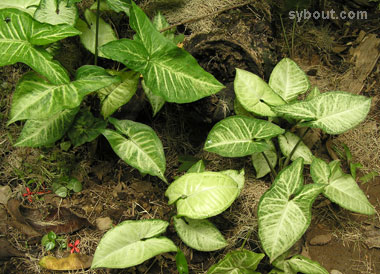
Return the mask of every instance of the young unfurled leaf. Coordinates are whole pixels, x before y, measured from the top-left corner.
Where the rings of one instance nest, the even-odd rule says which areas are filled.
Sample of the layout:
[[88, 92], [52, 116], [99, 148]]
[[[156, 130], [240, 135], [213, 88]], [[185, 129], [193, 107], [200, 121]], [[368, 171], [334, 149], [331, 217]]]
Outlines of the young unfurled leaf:
[[370, 109], [371, 103], [371, 99], [365, 96], [355, 95], [346, 92], [338, 91], [323, 93], [309, 100], [286, 105], [273, 107], [274, 111], [287, 117], [305, 121], [299, 125], [315, 128], [319, 128], [329, 134], [340, 134], [354, 127], [364, 120]]
[[[300, 139], [301, 138], [291, 132], [287, 132], [283, 135], [278, 135], [278, 140], [281, 151], [282, 152], [284, 156], [288, 157], [295, 146]], [[304, 159], [304, 163], [307, 164], [311, 164], [313, 160], [313, 156], [312, 153], [308, 147], [301, 141], [298, 146], [291, 159], [293, 161], [298, 158], [300, 157]]]
[[285, 131], [276, 125], [266, 121], [242, 116], [231, 116], [217, 123], [210, 132], [206, 140], [204, 148], [206, 151], [213, 152], [225, 157], [241, 157], [253, 154], [253, 153], [260, 152], [270, 149], [270, 147], [264, 139], [276, 136], [283, 133]]
[[165, 194], [169, 199], [169, 204], [176, 203], [178, 215], [181, 216], [185, 216], [194, 219], [203, 219], [214, 216], [222, 212], [228, 208], [236, 198], [239, 193], [239, 188], [237, 182], [232, 178], [219, 172], [204, 172], [200, 173], [188, 173], [173, 182], [168, 188]]
[[297, 96], [306, 92], [307, 92], [310, 87], [310, 84], [307, 76], [303, 70], [292, 60], [288, 58], [284, 58], [276, 65], [271, 74], [269, 82], [269, 86], [284, 100], [289, 103], [290, 102], [297, 98]]
[[177, 248], [172, 241], [165, 237], [159, 236], [160, 234], [164, 232], [169, 224], [167, 222], [160, 220], [151, 219], [135, 221], [129, 220], [121, 223], [107, 232], [101, 240], [95, 252], [91, 268], [98, 268], [102, 267], [113, 268], [125, 268], [137, 265], [159, 254], [167, 252], [176, 252]]
[[165, 99], [159, 95], [153, 93], [146, 85], [144, 80], [142, 80], [142, 86], [145, 93], [152, 108], [153, 112], [153, 116], [155, 116], [161, 109], [164, 105], [165, 103]]
[[228, 245], [226, 241], [220, 232], [211, 222], [206, 219], [201, 220], [197, 220], [188, 218], [183, 219], [180, 217], [174, 217], [174, 226], [179, 236], [184, 243], [190, 247], [200, 251], [213, 251], [218, 250]]
[[183, 252], [179, 249], [177, 251], [176, 258], [176, 262], [178, 274], [189, 274], [188, 266], [186, 258]]
[[[86, 22], [85, 22], [79, 18], [76, 26], [82, 33], [80, 36], [80, 40], [84, 47], [92, 53], [95, 54], [95, 46], [96, 24], [96, 14], [87, 9], [84, 14]], [[117, 40], [116, 35], [111, 26], [105, 22], [102, 18], [99, 18], [99, 28], [98, 43], [98, 47], [99, 47], [109, 42]], [[100, 57], [106, 57], [100, 50], [98, 53]]]
[[128, 164], [138, 169], [142, 173], [146, 173], [155, 176], [157, 176], [161, 179], [166, 182], [164, 175], [166, 167], [165, 157], [162, 144], [154, 130], [148, 126], [143, 124], [128, 120], [118, 120], [113, 118], [109, 118], [109, 122], [115, 126], [116, 131], [106, 129], [102, 132], [111, 145], [111, 146], [117, 155]]
[[303, 158], [298, 158], [289, 166], [281, 171], [276, 178], [270, 189], [261, 197], [258, 208], [259, 237], [265, 253], [270, 257], [271, 262], [290, 248], [304, 233], [308, 227], [311, 221], [311, 206], [316, 197], [321, 193], [326, 185], [312, 184], [303, 186]]
[[309, 94], [307, 95], [306, 100], [310, 100], [317, 96], [321, 94], [321, 93], [318, 87], [316, 86], [314, 86], [311, 90]]
[[197, 173], [204, 172], [205, 170], [205, 165], [203, 160], [200, 160], [193, 165], [187, 170], [187, 173]]
[[131, 69], [140, 72], [143, 76], [146, 86], [155, 94], [159, 95], [169, 102], [186, 103], [192, 102], [220, 91], [224, 87], [213, 76], [202, 69], [194, 58], [184, 50], [178, 47], [171, 41], [159, 33], [141, 9], [132, 2], [132, 7], [130, 10], [130, 26], [136, 31], [135, 40], [122, 39], [108, 43], [100, 48], [105, 56], [119, 62], [121, 62]]
[[272, 111], [270, 106], [277, 106], [285, 104], [285, 101], [282, 100], [280, 96], [275, 93], [267, 83], [258, 76], [250, 72], [240, 69], [236, 69], [236, 76], [234, 82], [234, 86], [237, 99], [239, 102], [247, 111], [252, 112], [261, 116], [276, 116], [276, 114]]
[[67, 1], [57, 0], [41, 0], [39, 6], [34, 14], [34, 18], [40, 22], [44, 23], [48, 23], [52, 25], [65, 24], [69, 25], [74, 26], [78, 18], [78, 13], [77, 9], [75, 5], [67, 5]]
[[81, 33], [71, 26], [62, 24], [55, 26], [41, 23], [35, 20], [28, 14], [16, 9], [2, 9], [0, 12], [0, 52], [3, 52], [0, 56], [0, 66], [9, 65], [19, 62], [25, 63], [33, 69], [47, 78], [51, 82], [55, 84], [63, 84], [69, 82], [69, 77], [63, 67], [56, 61], [52, 60], [53, 57], [44, 49], [41, 46], [49, 44], [70, 36], [74, 36]]
[[232, 274], [253, 273], [251, 274], [259, 273], [255, 271], [258, 265], [265, 255], [261, 253], [257, 253], [247, 250], [237, 250], [228, 253], [223, 259], [216, 264], [210, 267], [206, 274], [223, 274], [227, 273]]

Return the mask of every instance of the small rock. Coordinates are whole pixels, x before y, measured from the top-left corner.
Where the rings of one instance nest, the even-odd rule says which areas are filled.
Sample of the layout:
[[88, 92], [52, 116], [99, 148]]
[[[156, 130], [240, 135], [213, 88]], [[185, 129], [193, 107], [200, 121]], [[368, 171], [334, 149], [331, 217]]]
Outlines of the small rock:
[[334, 270], [331, 270], [330, 274], [343, 274], [343, 273], [337, 270], [333, 269]]
[[325, 234], [323, 235], [318, 235], [314, 237], [310, 240], [310, 245], [314, 246], [319, 245], [324, 245], [328, 244], [331, 240], [332, 239], [332, 235], [330, 234]]
[[112, 226], [112, 222], [111, 218], [107, 217], [102, 218], [102, 217], [96, 219], [96, 225], [98, 229], [102, 231], [110, 229]]
[[0, 189], [0, 204], [6, 205], [12, 193], [12, 192], [11, 188], [7, 185], [3, 186], [1, 186]]

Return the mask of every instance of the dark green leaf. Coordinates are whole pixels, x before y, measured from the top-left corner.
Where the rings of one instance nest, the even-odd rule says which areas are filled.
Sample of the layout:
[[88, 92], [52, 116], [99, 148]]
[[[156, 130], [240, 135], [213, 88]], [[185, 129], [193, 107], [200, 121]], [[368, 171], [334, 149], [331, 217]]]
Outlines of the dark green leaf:
[[183, 252], [179, 249], [177, 251], [176, 257], [176, 261], [177, 269], [179, 274], [187, 274], [189, 273], [187, 261], [185, 256]]

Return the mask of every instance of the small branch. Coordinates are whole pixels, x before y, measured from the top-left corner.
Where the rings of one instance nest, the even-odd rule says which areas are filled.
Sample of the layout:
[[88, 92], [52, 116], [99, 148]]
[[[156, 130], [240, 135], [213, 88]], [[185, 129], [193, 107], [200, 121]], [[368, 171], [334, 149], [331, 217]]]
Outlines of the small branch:
[[290, 154], [287, 158], [284, 164], [284, 167], [282, 168], [286, 168], [288, 165], [297, 148], [310, 129], [310, 128], [311, 127], [307, 128], [303, 135], [300, 138], [292, 150]]
[[173, 28], [181, 25], [198, 21], [207, 17], [212, 17], [216, 15], [218, 15], [226, 11], [244, 6], [249, 4], [253, 2], [253, 0], [250, 0], [243, 3], [227, 7], [223, 8], [219, 10], [206, 15], [204, 15], [197, 17], [191, 18], [164, 28], [159, 31], [162, 32], [163, 32]]
[[275, 178], [277, 177], [277, 173], [272, 165], [264, 152], [262, 152], [262, 154], [266, 161], [270, 169], [274, 179]]
[[97, 65], [98, 55], [98, 42], [99, 30], [100, 12], [100, 0], [98, 0], [97, 5], [96, 20], [96, 24], [95, 41], [95, 52], [94, 65]]

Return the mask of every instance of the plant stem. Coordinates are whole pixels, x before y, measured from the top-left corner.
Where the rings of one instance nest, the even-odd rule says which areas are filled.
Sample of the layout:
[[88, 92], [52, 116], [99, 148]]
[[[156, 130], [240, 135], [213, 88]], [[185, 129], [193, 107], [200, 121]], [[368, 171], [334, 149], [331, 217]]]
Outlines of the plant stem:
[[234, 5], [227, 7], [221, 9], [216, 11], [209, 14], [204, 15], [197, 17], [191, 18], [164, 28], [159, 31], [162, 32], [163, 32], [178, 26], [185, 24], [190, 23], [203, 19], [207, 17], [212, 17], [216, 15], [218, 15], [226, 11], [244, 6], [249, 4], [253, 2], [252, 0], [249, 0], [245, 2], [240, 4]]
[[273, 178], [276, 178], [277, 177], [277, 173], [273, 167], [269, 160], [264, 152], [262, 152], [262, 154], [266, 161], [270, 169], [273, 176]]
[[95, 41], [95, 50], [94, 65], [97, 65], [98, 57], [98, 42], [99, 30], [100, 12], [100, 0], [98, 0], [97, 4], [96, 17], [96, 24]]
[[287, 157], [285, 162], [283, 168], [286, 168], [288, 165], [290, 161], [290, 160], [295, 152], [297, 148], [301, 142], [302, 140], [310, 129], [311, 128], [307, 128], [303, 135], [300, 138], [292, 150], [288, 157]]
[[240, 249], [242, 250], [244, 247], [247, 241], [250, 237], [252, 230], [250, 230], [247, 235], [243, 242], [243, 243]]
[[282, 18], [282, 16], [280, 13], [280, 20], [283, 33], [285, 41], [287, 47], [289, 52], [289, 56], [291, 56], [292, 55], [288, 40], [285, 29]]
[[293, 24], [291, 42], [291, 58], [295, 57], [294, 56], [294, 45], [295, 31], [296, 23], [296, 19], [294, 19]]

